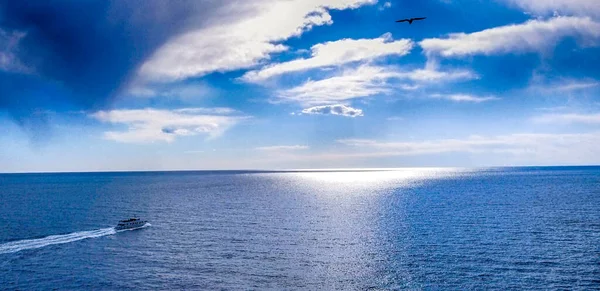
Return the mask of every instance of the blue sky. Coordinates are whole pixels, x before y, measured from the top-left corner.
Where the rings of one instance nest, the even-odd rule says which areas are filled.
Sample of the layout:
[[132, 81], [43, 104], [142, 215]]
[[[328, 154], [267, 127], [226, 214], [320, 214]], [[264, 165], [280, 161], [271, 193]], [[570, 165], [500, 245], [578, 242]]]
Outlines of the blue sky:
[[[0, 3], [0, 172], [221, 169], [362, 168], [367, 167], [569, 165], [600, 164], [600, 2], [593, 0], [536, 1], [532, 0], [461, 1], [443, 0], [403, 1], [350, 0], [164, 1], [8, 1]], [[412, 23], [396, 23], [395, 19], [426, 16], [426, 20]]]

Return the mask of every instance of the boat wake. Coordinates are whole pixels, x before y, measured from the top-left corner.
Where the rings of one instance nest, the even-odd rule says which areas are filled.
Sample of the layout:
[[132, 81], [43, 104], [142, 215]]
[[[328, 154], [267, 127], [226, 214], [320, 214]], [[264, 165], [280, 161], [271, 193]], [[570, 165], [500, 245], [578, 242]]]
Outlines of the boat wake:
[[61, 235], [53, 235], [37, 239], [30, 239], [8, 242], [9, 243], [0, 244], [0, 254], [18, 252], [23, 250], [34, 249], [57, 244], [63, 244], [81, 240], [91, 238], [95, 238], [115, 234], [116, 232], [112, 226], [111, 228], [106, 228], [88, 231], [77, 232]]

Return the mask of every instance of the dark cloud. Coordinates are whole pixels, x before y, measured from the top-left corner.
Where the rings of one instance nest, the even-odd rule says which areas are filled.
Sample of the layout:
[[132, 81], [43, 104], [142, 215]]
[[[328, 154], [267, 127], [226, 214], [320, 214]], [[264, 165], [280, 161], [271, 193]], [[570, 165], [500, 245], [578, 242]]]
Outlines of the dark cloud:
[[[36, 118], [41, 110], [51, 110], [59, 112], [64, 109], [93, 110], [106, 107], [132, 78], [136, 70], [146, 58], [168, 39], [186, 29], [200, 26], [222, 7], [224, 1], [165, 1], [159, 0], [119, 1], [88, 1], [64, 0], [26, 1], [0, 0], [0, 29], [4, 36], [0, 41], [0, 55], [4, 64], [0, 69], [0, 111], [7, 111], [20, 125], [37, 124], [37, 122], [25, 122], [29, 118]], [[27, 69], [12, 70], [11, 63]]]
[[165, 127], [160, 130], [164, 133], [170, 134], [174, 134], [176, 131], [176, 129], [171, 127]]
[[342, 116], [351, 117], [363, 116], [363, 110], [354, 108], [341, 104], [336, 105], [329, 105], [317, 106], [305, 109], [302, 110], [301, 114], [308, 114], [315, 115], [313, 114], [322, 115], [338, 115]]

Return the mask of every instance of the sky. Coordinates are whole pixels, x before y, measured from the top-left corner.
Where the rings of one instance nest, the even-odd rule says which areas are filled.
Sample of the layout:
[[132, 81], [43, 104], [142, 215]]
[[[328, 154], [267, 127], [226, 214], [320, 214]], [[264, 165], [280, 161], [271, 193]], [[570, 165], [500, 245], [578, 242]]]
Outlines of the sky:
[[[369, 168], [406, 167], [473, 167], [551, 165], [599, 165], [600, 157], [600, 0], [421, 0], [316, 0], [94, 1], [0, 1], [0, 172], [265, 169]], [[428, 17], [410, 24], [394, 22], [401, 18]]]

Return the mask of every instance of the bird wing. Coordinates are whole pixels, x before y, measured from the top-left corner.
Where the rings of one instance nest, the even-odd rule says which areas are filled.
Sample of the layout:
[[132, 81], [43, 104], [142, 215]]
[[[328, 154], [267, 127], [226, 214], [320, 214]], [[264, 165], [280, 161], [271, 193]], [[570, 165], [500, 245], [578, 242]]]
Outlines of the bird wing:
[[413, 18], [410, 20], [423, 20], [427, 18], [425, 17], [421, 17], [417, 18]]
[[395, 21], [397, 22], [406, 22], [410, 20], [408, 19], [404, 19], [400, 20]]

